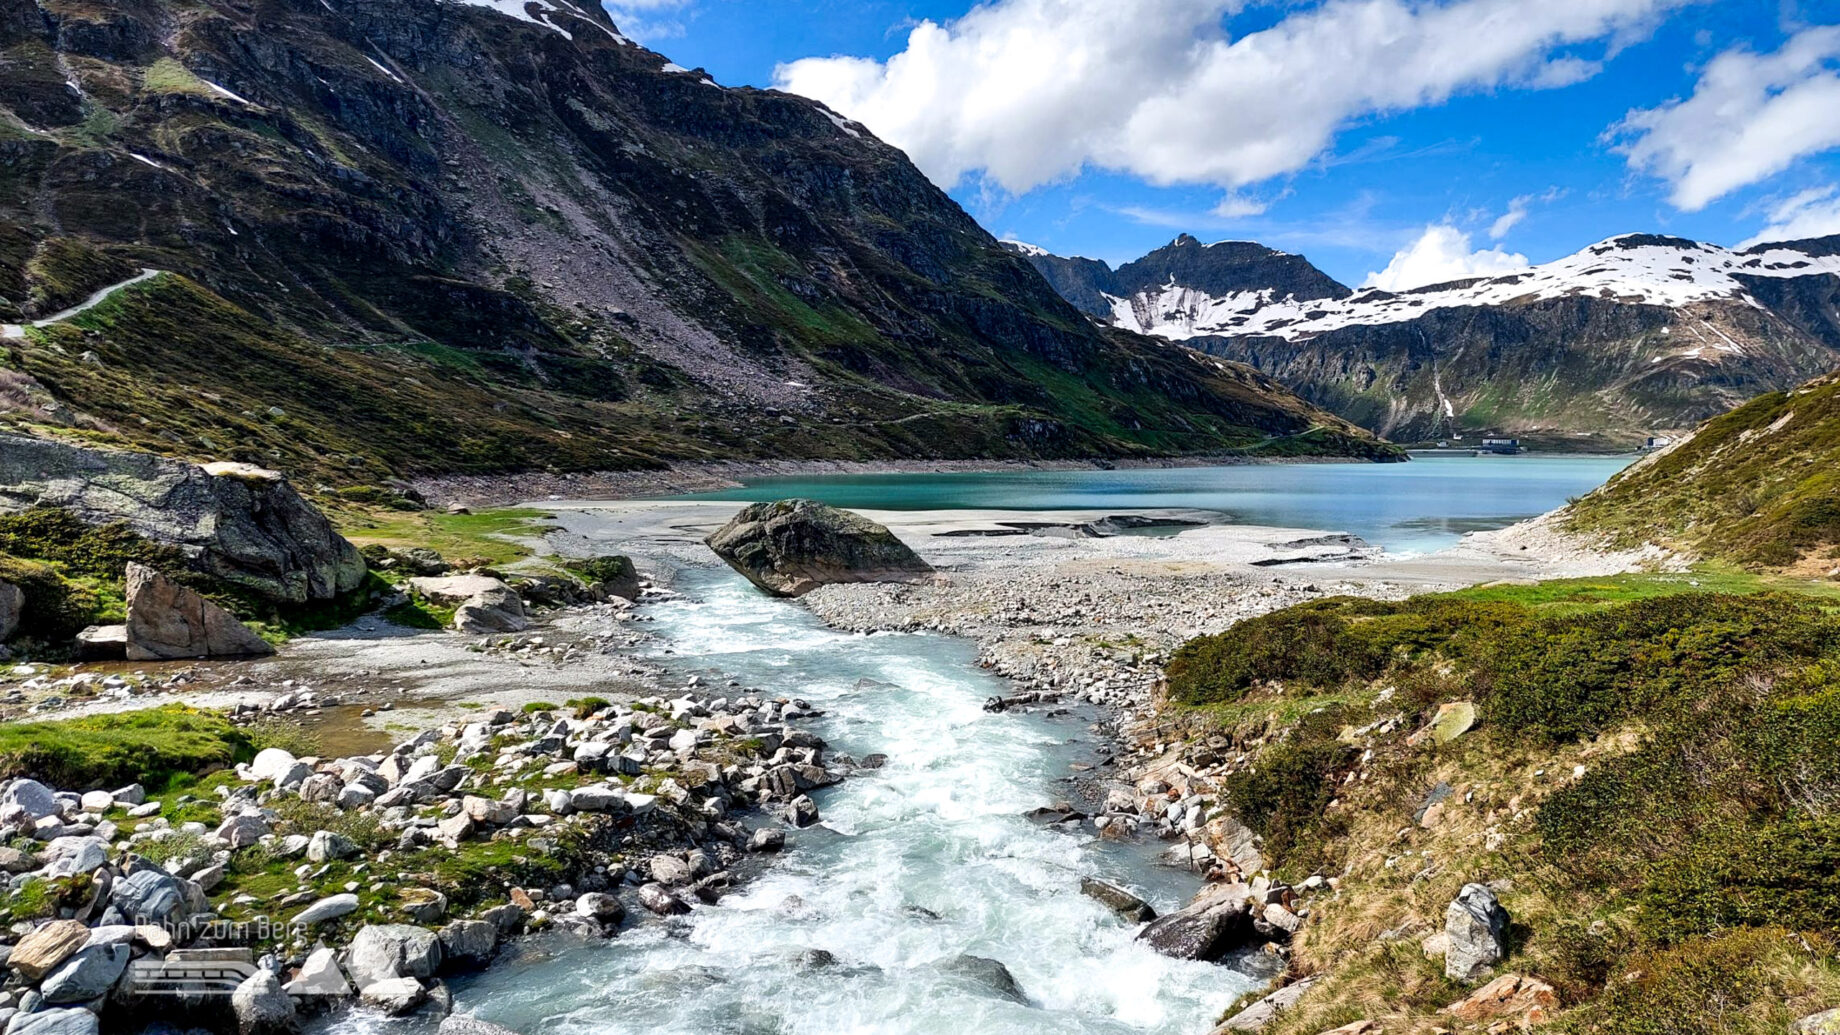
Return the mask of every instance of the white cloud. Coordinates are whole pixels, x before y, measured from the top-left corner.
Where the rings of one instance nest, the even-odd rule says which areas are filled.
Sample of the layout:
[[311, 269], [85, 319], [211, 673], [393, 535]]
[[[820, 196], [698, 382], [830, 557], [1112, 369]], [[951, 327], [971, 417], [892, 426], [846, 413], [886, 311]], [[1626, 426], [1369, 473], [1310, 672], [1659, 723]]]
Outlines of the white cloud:
[[1561, 188], [1553, 187], [1542, 193], [1521, 195], [1512, 199], [1504, 212], [1492, 222], [1488, 232], [1491, 239], [1500, 241], [1517, 225], [1525, 219], [1534, 203], [1549, 203], [1559, 198], [1564, 192]]
[[1840, 146], [1840, 25], [1804, 29], [1773, 54], [1759, 54], [1738, 46], [1716, 56], [1704, 69], [1690, 98], [1631, 112], [1608, 133], [1632, 168], [1659, 176], [1672, 184], [1671, 202], [1680, 208], [1694, 212], [1726, 194], [1784, 170], [1800, 157]]
[[1470, 235], [1449, 224], [1428, 225], [1419, 238], [1407, 248], [1397, 252], [1384, 270], [1369, 273], [1361, 286], [1397, 291], [1468, 278], [1496, 275], [1528, 267], [1529, 263], [1524, 255], [1506, 252], [1497, 247], [1485, 250], [1472, 250]]
[[1225, 220], [1231, 220], [1260, 215], [1266, 212], [1269, 206], [1267, 202], [1235, 193], [1227, 193], [1211, 211], [1212, 215]]
[[1088, 164], [1135, 174], [1155, 184], [1213, 183], [1230, 189], [1300, 169], [1331, 145], [1337, 130], [1354, 118], [1439, 104], [1456, 94], [1509, 86], [1536, 88], [1575, 82], [1598, 67], [1565, 49], [1606, 39], [1605, 56], [1684, 0], [1331, 0], [1233, 40], [1222, 25], [1244, 0], [992, 0], [945, 24], [925, 20], [911, 30], [904, 49], [884, 62], [849, 56], [809, 58], [778, 67], [776, 85], [821, 100], [905, 150], [936, 182], [950, 186], [979, 169], [1014, 194], [1076, 174]]
[[1840, 186], [1831, 185], [1801, 192], [1776, 204], [1769, 212], [1769, 224], [1756, 235], [1740, 243], [1740, 249], [1767, 242], [1800, 240], [1840, 234]]

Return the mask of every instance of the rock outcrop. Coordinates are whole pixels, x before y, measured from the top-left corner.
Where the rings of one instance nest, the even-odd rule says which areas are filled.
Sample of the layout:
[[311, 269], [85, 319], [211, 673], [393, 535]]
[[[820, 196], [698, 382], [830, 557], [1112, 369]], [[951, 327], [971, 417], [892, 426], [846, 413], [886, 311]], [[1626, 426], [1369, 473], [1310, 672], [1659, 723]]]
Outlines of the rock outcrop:
[[0, 433], [0, 513], [14, 513], [38, 506], [61, 508], [94, 525], [122, 522], [146, 539], [177, 548], [192, 567], [277, 602], [294, 604], [331, 599], [360, 586], [366, 567], [355, 546], [336, 533], [328, 519], [275, 472], [241, 465], [200, 466], [144, 453], [93, 448], [28, 436]]
[[1455, 981], [1475, 981], [1506, 957], [1506, 941], [1509, 917], [1492, 890], [1485, 885], [1472, 883], [1465, 886], [1447, 908], [1445, 932], [1449, 940], [1445, 958], [1445, 974]]
[[825, 583], [911, 581], [928, 576], [934, 570], [884, 526], [851, 512], [806, 499], [792, 499], [749, 505], [705, 541], [716, 554], [761, 589], [778, 596], [798, 597]]
[[433, 578], [414, 578], [409, 581], [413, 592], [438, 605], [455, 607], [452, 628], [462, 632], [481, 634], [516, 632], [528, 628], [529, 624], [521, 598], [503, 581], [488, 575], [471, 574]]
[[145, 565], [130, 562], [127, 569], [125, 594], [127, 602], [125, 658], [130, 661], [261, 655], [273, 653], [272, 646], [218, 605]]

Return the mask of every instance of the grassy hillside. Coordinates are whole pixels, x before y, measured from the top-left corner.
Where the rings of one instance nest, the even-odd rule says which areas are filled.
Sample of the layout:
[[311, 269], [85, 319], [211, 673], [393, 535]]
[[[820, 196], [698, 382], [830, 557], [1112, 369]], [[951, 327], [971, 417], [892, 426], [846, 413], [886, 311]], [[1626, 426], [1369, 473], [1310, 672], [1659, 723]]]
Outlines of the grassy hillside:
[[[1363, 1019], [1394, 1033], [1470, 1028], [1443, 1012], [1475, 989], [1450, 980], [1421, 944], [1442, 929], [1445, 907], [1466, 882], [1490, 883], [1512, 916], [1509, 958], [1495, 969], [1551, 984], [1559, 1004], [1546, 1030], [1612, 1035], [1781, 1033], [1790, 1021], [1840, 1004], [1840, 822], [1834, 818], [1840, 772], [1830, 745], [1840, 729], [1840, 594], [1834, 587], [1727, 573], [1690, 573], [1498, 587], [1387, 603], [1341, 598], [1292, 607], [1189, 643], [1170, 662], [1171, 717], [1186, 721], [1200, 743], [1224, 733], [1246, 760], [1226, 766], [1215, 803], [1255, 830], [1281, 878], [1333, 878], [1293, 945], [1292, 976], [1317, 975], [1320, 981], [1266, 1033], [1308, 1035]], [[1475, 706], [1476, 728], [1447, 742], [1410, 736], [1455, 701]]]
[[1576, 531], [1604, 535], [1617, 545], [1632, 546], [1650, 542], [1756, 568], [1797, 568], [1808, 574], [1829, 574], [1840, 566], [1840, 375], [1828, 375], [1788, 392], [1769, 393], [1701, 425], [1689, 440], [1625, 470], [1604, 487], [1568, 507], [1564, 524]]

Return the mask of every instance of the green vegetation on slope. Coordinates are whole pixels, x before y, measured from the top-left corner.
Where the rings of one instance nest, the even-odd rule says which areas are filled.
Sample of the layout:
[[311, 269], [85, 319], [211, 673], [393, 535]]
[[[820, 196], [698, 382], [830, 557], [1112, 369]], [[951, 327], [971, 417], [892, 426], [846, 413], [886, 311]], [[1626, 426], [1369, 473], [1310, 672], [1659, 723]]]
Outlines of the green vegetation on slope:
[[1608, 485], [1574, 503], [1564, 514], [1568, 527], [1581, 532], [1604, 534], [1623, 547], [1652, 542], [1757, 568], [1794, 568], [1816, 575], [1840, 565], [1840, 376], [1827, 376], [1788, 392], [1769, 393], [1703, 424], [1689, 440], [1618, 475]]
[[[1791, 1019], [1840, 1004], [1840, 755], [1840, 598], [1834, 587], [1725, 572], [1630, 576], [1484, 588], [1388, 603], [1340, 598], [1293, 606], [1184, 645], [1167, 668], [1176, 713], [1245, 747], [1253, 760], [1223, 778], [1219, 803], [1258, 833], [1283, 876], [1340, 875], [1337, 897], [1321, 905], [1295, 945], [1300, 967], [1325, 979], [1273, 1033], [1307, 1035], [1355, 1019], [1427, 1022], [1470, 990], [1450, 984], [1412, 942], [1392, 949], [1376, 930], [1441, 930], [1443, 907], [1464, 881], [1494, 881], [1517, 924], [1512, 957], [1501, 967], [1553, 983], [1566, 1007], [1555, 1030], [1631, 1035], [1661, 1032], [1779, 1032]], [[1449, 743], [1406, 741], [1447, 702], [1474, 702], [1478, 729]]]

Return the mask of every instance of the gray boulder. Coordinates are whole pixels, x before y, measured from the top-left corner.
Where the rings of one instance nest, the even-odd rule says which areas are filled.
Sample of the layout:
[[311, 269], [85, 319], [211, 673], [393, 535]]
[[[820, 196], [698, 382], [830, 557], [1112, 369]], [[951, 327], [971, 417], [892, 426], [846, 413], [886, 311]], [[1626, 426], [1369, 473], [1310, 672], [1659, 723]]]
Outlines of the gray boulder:
[[87, 1002], [105, 995], [123, 975], [131, 955], [129, 944], [115, 943], [89, 945], [78, 951], [49, 973], [40, 985], [40, 991], [47, 1003], [66, 1004]]
[[1227, 884], [1206, 890], [1186, 907], [1153, 920], [1137, 936], [1163, 955], [1183, 959], [1212, 961], [1259, 941], [1247, 895], [1248, 889], [1242, 884]]
[[305, 854], [308, 861], [312, 863], [323, 863], [343, 859], [358, 853], [360, 848], [349, 839], [335, 832], [324, 830], [319, 830], [312, 834], [309, 840]]
[[121, 661], [126, 659], [127, 629], [123, 624], [88, 626], [78, 633], [75, 639], [77, 658], [87, 661]]
[[515, 591], [499, 579], [485, 575], [459, 575], [436, 578], [413, 578], [408, 582], [413, 593], [437, 604], [456, 607], [452, 628], [459, 631], [478, 634], [517, 632], [528, 628], [529, 623], [521, 600]]
[[1020, 1003], [1028, 1003], [1027, 998], [1006, 965], [997, 960], [966, 954], [961, 954], [939, 965], [942, 972], [961, 978], [999, 997]]
[[778, 596], [797, 597], [823, 584], [845, 582], [913, 581], [932, 574], [933, 569], [885, 527], [859, 515], [811, 500], [794, 499], [750, 505], [704, 541], [716, 554], [761, 589]]
[[265, 969], [259, 969], [244, 981], [232, 992], [231, 1003], [240, 1035], [260, 1035], [287, 1031], [293, 1027], [296, 1019], [296, 1008], [293, 998], [285, 992], [275, 974]]
[[294, 917], [290, 922], [292, 926], [307, 927], [356, 912], [359, 907], [359, 900], [355, 893], [342, 893], [321, 898], [312, 903]]
[[426, 978], [433, 976], [443, 958], [441, 944], [436, 932], [417, 926], [404, 924], [366, 925], [360, 930], [349, 948], [347, 967], [361, 989], [378, 982], [403, 977]]
[[125, 593], [127, 605], [126, 654], [128, 660], [159, 660], [266, 655], [275, 652], [268, 643], [223, 608], [145, 565], [130, 561], [127, 567]]
[[178, 548], [188, 566], [247, 588], [272, 601], [294, 603], [329, 599], [358, 587], [366, 576], [366, 566], [356, 547], [335, 532], [328, 519], [275, 472], [238, 464], [197, 465], [143, 453], [93, 448], [16, 434], [0, 434], [0, 513], [14, 513], [36, 506], [61, 507], [91, 525], [122, 521], [145, 538]]
[[0, 804], [19, 806], [35, 819], [53, 815], [59, 812], [59, 805], [54, 792], [40, 782], [27, 778], [20, 778], [9, 782], [0, 798]]
[[1081, 882], [1081, 889], [1084, 894], [1100, 902], [1128, 921], [1145, 922], [1156, 918], [1155, 910], [1138, 896], [1114, 884], [1094, 878], [1084, 878]]
[[13, 1015], [6, 1028], [6, 1035], [99, 1035], [99, 1020], [96, 1014], [82, 1008], [57, 1008], [28, 1013], [23, 1012]]
[[1311, 975], [1279, 989], [1256, 1001], [1226, 1020], [1218, 1030], [1222, 1032], [1247, 1031], [1258, 1031], [1277, 1019], [1279, 1015], [1297, 1004], [1318, 979]]
[[421, 982], [411, 977], [404, 977], [380, 980], [364, 986], [359, 994], [365, 1004], [376, 1008], [391, 1016], [399, 1016], [412, 1010], [427, 997], [427, 991]]
[[1510, 916], [1487, 885], [1472, 883], [1465, 886], [1447, 909], [1445, 931], [1449, 941], [1445, 959], [1446, 974], [1450, 979], [1467, 982], [1476, 981], [1506, 957], [1506, 939]]
[[113, 882], [109, 891], [111, 902], [129, 923], [158, 925], [173, 922], [182, 916], [187, 904], [185, 886], [180, 880], [160, 870], [142, 869]]
[[501, 932], [498, 924], [485, 920], [456, 920], [442, 927], [438, 934], [442, 947], [444, 960], [450, 963], [469, 964], [479, 964], [488, 961], [496, 951]]

